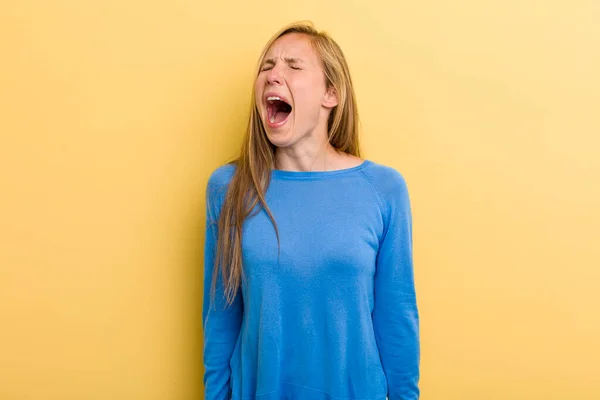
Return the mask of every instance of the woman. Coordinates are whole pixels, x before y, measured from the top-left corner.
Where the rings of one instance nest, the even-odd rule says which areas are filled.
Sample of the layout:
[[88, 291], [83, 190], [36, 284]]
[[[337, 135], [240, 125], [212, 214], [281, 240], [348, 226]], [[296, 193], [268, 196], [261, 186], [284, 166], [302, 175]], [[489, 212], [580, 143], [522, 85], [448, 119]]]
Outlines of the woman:
[[204, 350], [206, 400], [238, 399], [365, 400], [413, 400], [419, 398], [419, 324], [412, 264], [411, 212], [406, 184], [402, 176], [392, 168], [359, 158], [356, 102], [348, 67], [339, 46], [327, 34], [316, 31], [310, 24], [294, 24], [281, 30], [268, 42], [260, 58], [247, 133], [239, 159], [212, 172], [207, 188], [207, 230], [205, 247]]

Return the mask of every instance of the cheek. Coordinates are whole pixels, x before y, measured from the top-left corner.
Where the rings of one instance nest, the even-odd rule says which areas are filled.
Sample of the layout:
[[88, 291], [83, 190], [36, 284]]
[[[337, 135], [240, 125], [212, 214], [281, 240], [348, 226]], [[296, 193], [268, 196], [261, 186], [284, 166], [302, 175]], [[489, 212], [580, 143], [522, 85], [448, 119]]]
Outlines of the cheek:
[[299, 106], [298, 109], [302, 114], [310, 113], [311, 115], [319, 111], [322, 101], [323, 96], [319, 87], [318, 83], [308, 82], [304, 84], [297, 87], [296, 90], [293, 90], [294, 96], [294, 100], [297, 106]]
[[255, 93], [255, 98], [258, 102], [259, 97], [260, 99], [262, 95], [262, 90], [264, 87], [264, 79], [260, 76], [256, 79], [254, 87]]

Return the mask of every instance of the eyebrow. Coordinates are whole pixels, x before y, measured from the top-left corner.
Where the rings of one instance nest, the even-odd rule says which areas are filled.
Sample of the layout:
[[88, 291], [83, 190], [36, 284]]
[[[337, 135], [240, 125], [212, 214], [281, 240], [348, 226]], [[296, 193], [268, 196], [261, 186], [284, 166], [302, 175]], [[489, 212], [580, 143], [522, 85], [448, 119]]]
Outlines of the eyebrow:
[[[304, 63], [304, 60], [294, 57], [288, 57], [284, 58], [284, 61], [289, 64], [298, 63]], [[275, 65], [276, 63], [275, 59], [269, 58], [271, 59], [267, 59], [262, 63], [264, 64], [268, 64]]]

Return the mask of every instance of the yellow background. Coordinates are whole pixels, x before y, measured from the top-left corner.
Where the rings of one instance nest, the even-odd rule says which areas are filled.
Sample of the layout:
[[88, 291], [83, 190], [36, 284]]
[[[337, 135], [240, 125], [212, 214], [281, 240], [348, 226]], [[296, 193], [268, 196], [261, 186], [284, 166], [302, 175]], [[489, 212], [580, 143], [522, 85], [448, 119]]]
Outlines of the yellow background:
[[345, 51], [354, 77], [362, 120], [364, 149], [367, 158], [399, 168], [408, 181], [414, 212], [415, 265], [422, 326], [422, 396], [423, 400], [600, 399], [600, 2], [595, 0], [551, 1], [494, 0], [434, 1], [275, 1], [125, 0], [82, 1], [2, 0], [0, 14], [0, 400], [173, 400], [202, 398], [201, 282], [205, 184], [211, 171], [235, 154], [246, 122], [254, 65], [262, 46], [274, 31], [293, 20], [310, 19], [334, 36]]

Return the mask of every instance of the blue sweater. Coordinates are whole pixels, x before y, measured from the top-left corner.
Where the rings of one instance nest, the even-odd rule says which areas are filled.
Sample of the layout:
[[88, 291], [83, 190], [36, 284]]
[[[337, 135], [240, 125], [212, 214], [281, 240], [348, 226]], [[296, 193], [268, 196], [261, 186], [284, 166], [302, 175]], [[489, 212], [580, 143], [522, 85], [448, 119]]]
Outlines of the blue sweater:
[[312, 172], [272, 171], [272, 180], [266, 194], [266, 200], [279, 229], [281, 244], [279, 255], [275, 230], [264, 209], [247, 220], [243, 229], [243, 266], [245, 281], [232, 306], [226, 308], [222, 293], [217, 292], [214, 304], [209, 302], [219, 211], [236, 166], [226, 164], [213, 172], [207, 186], [207, 219], [203, 316], [204, 334], [205, 400], [281, 400], [386, 400], [415, 400], [419, 398], [419, 321], [413, 273], [411, 208], [405, 180], [395, 169], [366, 160], [359, 166], [338, 171]]

